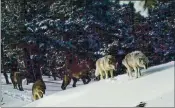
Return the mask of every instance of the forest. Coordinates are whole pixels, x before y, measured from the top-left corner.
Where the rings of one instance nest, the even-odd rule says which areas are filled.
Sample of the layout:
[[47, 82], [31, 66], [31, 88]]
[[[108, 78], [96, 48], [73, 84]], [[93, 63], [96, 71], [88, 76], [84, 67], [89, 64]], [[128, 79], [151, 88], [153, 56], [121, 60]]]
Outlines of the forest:
[[[83, 59], [90, 58], [95, 60], [107, 54], [114, 55], [120, 64], [124, 56], [128, 53], [135, 50], [141, 51], [149, 58], [150, 66], [171, 61], [175, 59], [175, 7], [175, 0], [157, 0], [155, 3], [153, 8], [149, 8], [149, 17], [144, 17], [137, 13], [136, 14], [132, 3], [120, 5], [118, 0], [38, 0], [40, 1], [32, 0], [2, 0], [1, 3], [1, 49], [2, 67], [1, 72], [3, 73], [10, 72], [10, 67], [14, 64], [14, 60], [18, 62], [18, 68], [21, 72], [26, 70], [36, 74], [38, 69], [42, 68], [44, 74], [51, 75], [49, 74], [56, 75], [60, 72], [61, 67], [65, 64], [65, 53], [69, 52], [78, 57], [80, 61]], [[121, 68], [116, 72], [119, 74], [124, 73], [123, 68]]]

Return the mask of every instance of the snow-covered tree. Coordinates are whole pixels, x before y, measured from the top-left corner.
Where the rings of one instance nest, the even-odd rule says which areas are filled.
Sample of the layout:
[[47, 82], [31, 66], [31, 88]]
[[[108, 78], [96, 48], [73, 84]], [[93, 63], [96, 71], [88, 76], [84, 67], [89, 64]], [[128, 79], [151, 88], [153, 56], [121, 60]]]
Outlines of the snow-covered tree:
[[[165, 2], [162, 0], [146, 0], [136, 1], [100, 0], [43, 0], [37, 1], [33, 0], [19, 1], [14, 0], [8, 1], [2, 1], [2, 38], [5, 54], [11, 54], [11, 52], [20, 52], [16, 46], [17, 45], [23, 43], [30, 46], [29, 44], [35, 44], [39, 50], [40, 54], [38, 55], [40, 59], [45, 61], [43, 65], [47, 65], [48, 69], [46, 70], [51, 70], [50, 68], [54, 61], [55, 56], [58, 63], [54, 66], [58, 68], [58, 65], [63, 64], [64, 58], [64, 52], [69, 51], [77, 55], [81, 58], [90, 57], [96, 59], [106, 54], [111, 54], [117, 56], [127, 53], [134, 50], [140, 50], [144, 52], [150, 58], [153, 64], [156, 60], [163, 62], [173, 59], [174, 48], [172, 43], [175, 41], [173, 37], [174, 30], [174, 1], [168, 0]], [[161, 60], [155, 59], [156, 57], [160, 57], [166, 54], [166, 58], [162, 58]], [[166, 41], [162, 41], [165, 37], [167, 37]]]

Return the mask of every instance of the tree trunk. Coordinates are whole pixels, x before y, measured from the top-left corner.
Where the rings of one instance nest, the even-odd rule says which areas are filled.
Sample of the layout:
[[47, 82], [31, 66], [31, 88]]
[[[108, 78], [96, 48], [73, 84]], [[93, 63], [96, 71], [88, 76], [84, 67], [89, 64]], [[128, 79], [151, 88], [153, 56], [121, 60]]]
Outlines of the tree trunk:
[[10, 84], [9, 79], [8, 81], [8, 76], [6, 72], [3, 72], [4, 78], [5, 76], [6, 84]]
[[1, 43], [1, 57], [2, 59], [1, 70], [2, 68], [1, 73], [2, 71], [5, 78], [6, 82], [6, 84], [10, 84], [8, 78], [8, 76], [5, 69], [4, 68], [4, 54], [3, 45]]

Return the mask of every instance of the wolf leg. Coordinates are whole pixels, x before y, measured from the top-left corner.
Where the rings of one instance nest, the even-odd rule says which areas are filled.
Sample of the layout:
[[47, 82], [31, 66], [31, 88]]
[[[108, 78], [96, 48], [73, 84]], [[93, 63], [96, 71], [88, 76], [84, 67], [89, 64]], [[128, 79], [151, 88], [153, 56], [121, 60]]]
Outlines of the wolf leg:
[[65, 90], [66, 88], [64, 78], [61, 86], [62, 90]]
[[105, 79], [103, 77], [103, 71], [99, 71], [100, 75], [100, 80], [101, 80]]
[[[91, 80], [91, 78], [87, 75], [81, 78], [84, 84], [88, 84]], [[87, 82], [86, 80], [87, 78]]]
[[18, 73], [17, 77], [17, 81], [18, 87], [20, 91], [24, 91], [22, 85], [22, 78]]
[[110, 70], [111, 79], [112, 78], [114, 78], [113, 71], [114, 70]]
[[39, 93], [40, 92], [35, 93], [37, 94], [38, 99], [41, 99], [42, 98]]
[[20, 91], [24, 91], [23, 87], [22, 86], [22, 78], [19, 83], [19, 89]]
[[3, 74], [5, 78], [6, 84], [10, 84], [10, 82], [9, 82], [7, 73], [4, 71]]
[[87, 81], [88, 79], [87, 84], [91, 81], [91, 78], [88, 76], [86, 76]]
[[129, 78], [130, 76], [130, 75], [127, 69], [127, 74]]
[[11, 80], [13, 84], [15, 90], [16, 88], [17, 90], [17, 82], [13, 80], [15, 79], [12, 77]]
[[34, 93], [33, 98], [34, 101], [38, 99], [36, 93], [35, 95]]
[[100, 73], [98, 67], [96, 67], [95, 71], [95, 75], [96, 77], [100, 75]]
[[58, 80], [56, 78], [56, 73], [54, 72], [52, 72], [52, 78], [53, 76], [54, 80]]
[[53, 75], [54, 80], [57, 80], [55, 75], [54, 77]]
[[13, 83], [14, 89], [17, 89], [17, 83], [14, 81]]
[[105, 71], [105, 72], [106, 79], [110, 78], [108, 76], [108, 71]]
[[42, 90], [38, 90], [38, 95], [39, 99], [42, 98], [43, 98], [43, 94], [44, 94]]
[[17, 83], [15, 81], [14, 83], [13, 86], [14, 84], [14, 89], [17, 89]]
[[138, 78], [138, 74], [137, 67], [132, 68], [134, 69], [135, 73], [135, 78]]
[[83, 84], [87, 84], [86, 79], [85, 77], [80, 78], [82, 79], [83, 83]]
[[85, 78], [82, 78], [83, 84], [87, 84], [87, 83]]
[[14, 80], [14, 75], [10, 74], [10, 78], [13, 85], [14, 89], [17, 89], [17, 86], [15, 81]]
[[132, 77], [132, 72], [130, 68], [127, 68], [127, 70], [128, 76], [131, 80], [133, 76]]
[[27, 82], [27, 86], [29, 84], [29, 80], [30, 79], [26, 78]]
[[71, 86], [76, 87], [76, 84], [78, 80], [76, 79], [78, 78], [72, 78], [73, 80], [73, 85]]
[[138, 76], [139, 78], [141, 76], [141, 72], [140, 68], [137, 68]]

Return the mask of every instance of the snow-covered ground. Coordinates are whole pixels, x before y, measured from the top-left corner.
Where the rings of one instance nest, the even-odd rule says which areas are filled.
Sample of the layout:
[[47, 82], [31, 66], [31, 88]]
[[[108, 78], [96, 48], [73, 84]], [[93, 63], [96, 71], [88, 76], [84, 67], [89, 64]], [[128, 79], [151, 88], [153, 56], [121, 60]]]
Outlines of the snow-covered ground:
[[[71, 107], [69, 106], [76, 107], [93, 107], [91, 106], [98, 107], [98, 106], [105, 107], [133, 107], [137, 105], [141, 102], [147, 102], [146, 107], [164, 107], [162, 106], [170, 107], [174, 107], [174, 71], [175, 61], [152, 67], [142, 71], [143, 76], [137, 79], [129, 80], [126, 74], [118, 76], [113, 80], [104, 80], [93, 82], [84, 86], [81, 81], [77, 83], [80, 84], [76, 88], [72, 88], [71, 85], [67, 88], [70, 88], [64, 91], [60, 90], [61, 81], [53, 81], [53, 78], [44, 77], [44, 82], [45, 80], [47, 88], [45, 97], [32, 103], [31, 94], [31, 88], [32, 84], [28, 85], [24, 84], [24, 90], [26, 90], [22, 92], [14, 89], [13, 90], [12, 85], [7, 85], [3, 82], [2, 86], [3, 90], [2, 91], [5, 104], [2, 106], [14, 106], [37, 107]], [[0, 77], [3, 79], [3, 76]]]
[[[5, 82], [5, 80], [3, 74], [1, 74], [1, 87], [2, 87], [1, 91], [3, 99], [2, 106], [5, 107], [19, 107], [23, 106], [32, 102], [32, 87], [33, 83], [31, 83], [28, 85], [26, 85], [26, 80], [23, 80], [23, 85], [24, 91], [20, 91], [15, 89], [13, 89], [13, 85], [12, 84], [8, 84], [8, 86]], [[46, 92], [45, 96], [47, 96], [54, 93], [61, 91], [62, 91], [61, 89], [61, 85], [62, 81], [57, 78], [56, 82], [55, 80], [54, 82], [53, 77], [49, 78], [47, 76], [43, 76], [43, 78], [46, 84], [47, 89]], [[82, 82], [77, 82], [77, 86], [82, 85]], [[73, 87], [70, 84], [67, 88], [68, 89]], [[10, 78], [9, 81], [11, 81]], [[9, 74], [8, 75], [9, 77]]]

